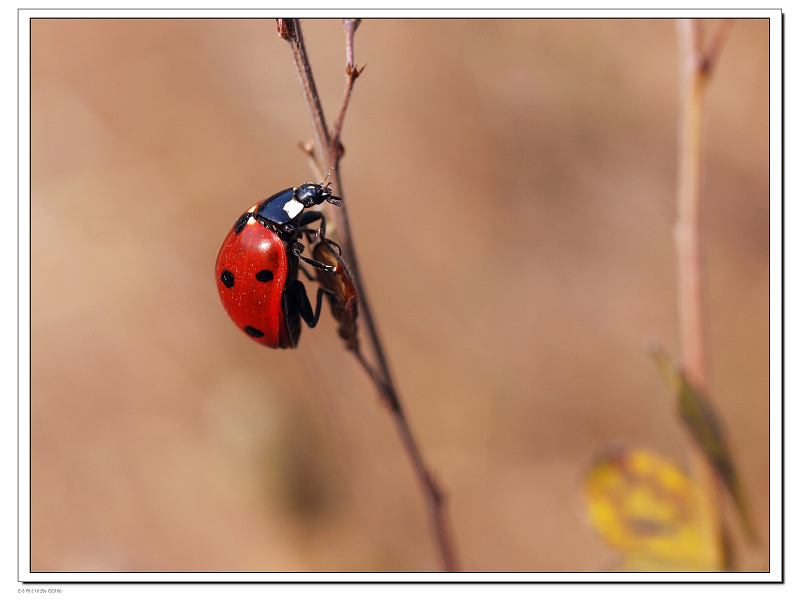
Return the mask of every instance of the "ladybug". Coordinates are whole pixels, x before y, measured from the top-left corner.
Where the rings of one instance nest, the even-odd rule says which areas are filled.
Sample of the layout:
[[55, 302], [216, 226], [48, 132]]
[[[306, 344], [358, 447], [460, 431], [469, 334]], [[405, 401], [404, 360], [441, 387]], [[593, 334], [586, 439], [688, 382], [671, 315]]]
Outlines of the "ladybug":
[[[301, 239], [304, 233], [310, 241], [312, 233], [316, 233], [324, 240], [325, 222], [322, 212], [305, 210], [326, 202], [340, 206], [339, 197], [333, 196], [329, 187], [314, 183], [306, 183], [298, 187], [283, 190], [249, 208], [234, 224], [222, 245], [216, 261], [216, 277], [218, 290], [222, 303], [233, 322], [253, 340], [271, 348], [293, 348], [297, 346], [301, 330], [301, 318], [311, 328], [315, 327], [319, 319], [322, 297], [326, 292], [322, 287], [318, 290], [316, 306], [313, 310], [303, 283], [298, 279], [302, 261], [323, 272], [334, 272], [336, 267], [301, 255], [304, 249]], [[317, 221], [321, 224], [316, 231], [308, 226]]]

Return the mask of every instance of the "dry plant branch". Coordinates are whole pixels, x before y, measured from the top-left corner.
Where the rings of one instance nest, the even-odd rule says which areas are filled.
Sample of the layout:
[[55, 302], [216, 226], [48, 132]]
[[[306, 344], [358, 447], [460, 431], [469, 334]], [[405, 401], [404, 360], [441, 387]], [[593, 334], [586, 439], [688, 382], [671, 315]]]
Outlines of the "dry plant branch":
[[[731, 21], [723, 21], [718, 27], [708, 48], [703, 47], [702, 23], [697, 20], [678, 20], [678, 29], [680, 60], [680, 107], [677, 212], [675, 237], [678, 260], [678, 303], [681, 351], [681, 362], [687, 378], [696, 389], [708, 397], [708, 386], [703, 258], [703, 236], [700, 205], [702, 182], [703, 144], [703, 118], [706, 87], [731, 25]], [[702, 495], [701, 504], [702, 520], [710, 528], [706, 533], [718, 541], [719, 561], [727, 570], [733, 565], [728, 542], [728, 533], [721, 512], [722, 486], [702, 451], [691, 444], [691, 458]]]
[[345, 71], [347, 78], [344, 94], [338, 117], [334, 125], [331, 137], [333, 145], [333, 149], [336, 155], [336, 160], [339, 161], [344, 153], [343, 147], [340, 141], [341, 131], [355, 80], [360, 76], [364, 69], [365, 65], [358, 69], [354, 62], [354, 37], [355, 31], [360, 23], [360, 19], [345, 19], [344, 24], [346, 35], [346, 50], [347, 62]]
[[448, 571], [458, 571], [457, 563], [445, 506], [445, 499], [435, 479], [427, 467], [411, 430], [394, 383], [366, 294], [359, 269], [347, 212], [348, 205], [342, 183], [341, 171], [339, 163], [343, 153], [343, 147], [339, 139], [354, 83], [361, 72], [354, 64], [354, 34], [360, 20], [345, 20], [347, 59], [346, 73], [347, 81], [340, 111], [332, 133], [328, 131], [304, 42], [299, 19], [278, 19], [278, 34], [289, 43], [306, 102], [310, 110], [316, 141], [317, 163], [323, 173], [328, 165], [332, 168], [336, 191], [341, 198], [341, 209], [334, 212], [332, 220], [338, 234], [343, 257], [349, 268], [357, 291], [359, 306], [378, 365], [372, 367], [356, 346], [348, 346], [374, 383], [381, 398], [391, 413], [405, 450], [408, 455], [425, 496], [426, 506], [434, 531], [443, 568]]

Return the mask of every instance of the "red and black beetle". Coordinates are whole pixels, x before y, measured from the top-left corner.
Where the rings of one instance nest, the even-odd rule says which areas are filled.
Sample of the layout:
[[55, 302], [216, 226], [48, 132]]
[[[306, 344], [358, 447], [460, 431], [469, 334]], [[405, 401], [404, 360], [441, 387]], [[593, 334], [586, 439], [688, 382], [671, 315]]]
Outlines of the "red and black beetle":
[[324, 239], [325, 221], [321, 212], [305, 210], [326, 202], [339, 206], [338, 197], [333, 195], [329, 187], [314, 183], [306, 183], [298, 187], [283, 190], [251, 207], [235, 223], [222, 245], [216, 263], [216, 276], [219, 295], [228, 314], [237, 326], [255, 341], [272, 348], [292, 348], [297, 346], [301, 331], [301, 318], [311, 328], [315, 327], [319, 318], [324, 289], [319, 289], [314, 310], [303, 284], [298, 278], [301, 260], [323, 272], [333, 273], [337, 267], [303, 256], [301, 237], [304, 233], [309, 236], [314, 232], [308, 225], [320, 221], [317, 231]]

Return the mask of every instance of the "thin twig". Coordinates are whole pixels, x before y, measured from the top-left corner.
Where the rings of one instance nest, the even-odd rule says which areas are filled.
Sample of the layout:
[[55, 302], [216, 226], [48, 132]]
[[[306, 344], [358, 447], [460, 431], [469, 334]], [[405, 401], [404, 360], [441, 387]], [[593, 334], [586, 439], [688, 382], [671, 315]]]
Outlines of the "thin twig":
[[329, 150], [330, 144], [329, 135], [324, 115], [309, 61], [300, 24], [299, 19], [277, 19], [278, 31], [280, 36], [289, 42], [297, 72], [312, 121], [316, 144], [315, 149], [323, 154], [319, 161], [323, 165], [333, 165]]
[[278, 33], [289, 43], [314, 126], [317, 152], [322, 154], [318, 157], [323, 165], [330, 165], [333, 169], [333, 176], [337, 195], [341, 197], [341, 209], [332, 213], [332, 219], [338, 234], [343, 257], [349, 268], [357, 291], [360, 313], [365, 323], [378, 366], [372, 367], [358, 350], [354, 351], [358, 360], [376, 386], [378, 393], [390, 411], [402, 441], [423, 491], [429, 516], [433, 526], [443, 567], [446, 571], [458, 571], [457, 563], [445, 507], [445, 498], [423, 459], [404, 413], [373, 316], [360, 273], [348, 219], [346, 195], [343, 188], [339, 161], [342, 155], [339, 139], [354, 81], [361, 72], [354, 64], [353, 35], [359, 23], [356, 19], [345, 23], [347, 35], [347, 83], [342, 104], [333, 133], [328, 132], [305, 47], [299, 19], [278, 19]]
[[343, 23], [346, 33], [346, 52], [347, 64], [354, 66], [354, 35], [356, 30], [361, 23], [361, 19], [354, 19], [344, 18]]
[[706, 77], [700, 67], [701, 56], [699, 23], [693, 20], [681, 20], [678, 24], [682, 50], [681, 81], [681, 112], [680, 133], [676, 241], [678, 254], [679, 284], [678, 296], [681, 333], [682, 363], [694, 385], [706, 389], [705, 334], [702, 261], [702, 232], [700, 218], [700, 208], [703, 136], [703, 117]]
[[[681, 58], [681, 80], [677, 214], [675, 234], [678, 257], [678, 300], [681, 347], [681, 362], [687, 378], [696, 389], [708, 396], [708, 387], [703, 259], [703, 237], [700, 206], [702, 180], [703, 116], [706, 86], [730, 26], [730, 22], [723, 22], [708, 49], [703, 51], [701, 24], [698, 20], [678, 20], [678, 30]], [[727, 547], [727, 529], [721, 513], [722, 486], [712, 467], [701, 450], [690, 443], [692, 461], [702, 495], [700, 508], [704, 523], [710, 529], [706, 532], [716, 543], [719, 561], [726, 569], [730, 569], [732, 559]]]
[[331, 137], [335, 158], [338, 163], [345, 152], [340, 140], [344, 120], [355, 80], [360, 76], [364, 69], [365, 65], [358, 69], [354, 62], [354, 37], [355, 31], [360, 23], [360, 19], [344, 19], [344, 26], [346, 34], [346, 51], [347, 61], [345, 72], [347, 79], [344, 94], [337, 119], [332, 130]]
[[703, 53], [700, 59], [699, 67], [706, 78], [710, 77], [711, 73], [724, 44], [730, 32], [735, 19], [722, 19], [716, 29], [712, 39]]

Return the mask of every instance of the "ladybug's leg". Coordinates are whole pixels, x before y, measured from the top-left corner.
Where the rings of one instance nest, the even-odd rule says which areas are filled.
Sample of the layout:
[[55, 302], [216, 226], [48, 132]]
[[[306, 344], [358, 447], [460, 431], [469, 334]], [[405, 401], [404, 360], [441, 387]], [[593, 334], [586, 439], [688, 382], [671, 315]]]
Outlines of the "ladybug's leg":
[[324, 237], [325, 229], [325, 219], [323, 214], [318, 211], [304, 211], [300, 217], [297, 225], [302, 228], [307, 229], [309, 224], [320, 220], [320, 225], [318, 229]]
[[301, 260], [307, 263], [320, 270], [326, 271], [330, 273], [334, 273], [337, 267], [325, 264], [321, 262], [306, 257], [299, 254], [295, 251], [294, 254]]
[[319, 320], [322, 303], [322, 295], [331, 293], [321, 289], [318, 290], [316, 306], [313, 310], [305, 288], [301, 281], [294, 279], [286, 284], [281, 300], [287, 334], [287, 339], [281, 343], [281, 347], [296, 347], [301, 333], [301, 319], [306, 322], [309, 328], [314, 328]]
[[[325, 239], [326, 223], [324, 215], [318, 211], [306, 211], [299, 217], [298, 226], [306, 235], [309, 242], [313, 241], [312, 240], [311, 234], [313, 234], [318, 238]], [[316, 230], [307, 226], [310, 224], [316, 222], [317, 221], [321, 222]]]
[[316, 303], [316, 307], [312, 310], [311, 302], [306, 292], [305, 287], [301, 281], [297, 280], [294, 283], [296, 290], [295, 292], [299, 301], [299, 312], [301, 317], [305, 321], [309, 328], [314, 328], [318, 322], [320, 315], [322, 304], [322, 299], [325, 294], [330, 293], [320, 287], [318, 290]]
[[316, 260], [306, 257], [302, 255], [304, 248], [303, 244], [299, 242], [295, 242], [292, 248], [292, 253], [301, 260], [320, 270], [324, 270], [331, 273], [335, 271], [335, 266], [328, 265]]
[[[342, 256], [342, 250], [339, 244], [325, 237], [326, 228], [324, 215], [318, 211], [306, 211], [301, 216], [299, 222], [299, 226], [306, 234], [310, 242], [310, 233], [314, 233], [332, 249], [338, 256]], [[320, 221], [320, 227], [316, 230], [312, 230], [306, 226], [318, 220]]]

